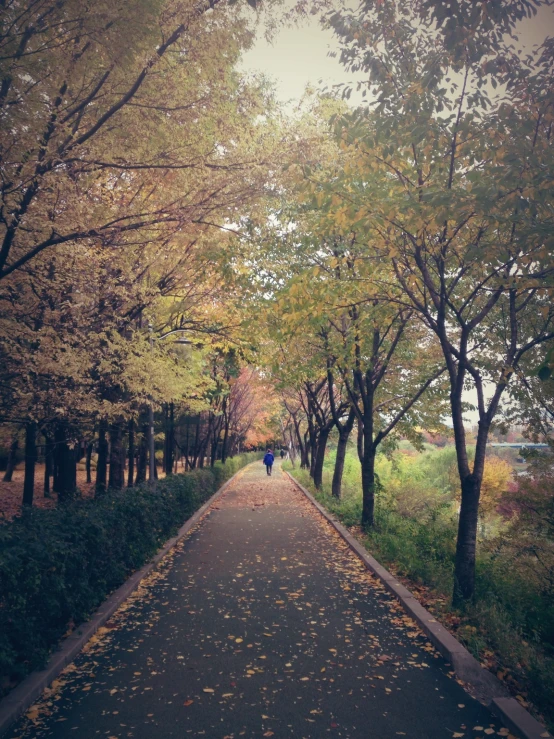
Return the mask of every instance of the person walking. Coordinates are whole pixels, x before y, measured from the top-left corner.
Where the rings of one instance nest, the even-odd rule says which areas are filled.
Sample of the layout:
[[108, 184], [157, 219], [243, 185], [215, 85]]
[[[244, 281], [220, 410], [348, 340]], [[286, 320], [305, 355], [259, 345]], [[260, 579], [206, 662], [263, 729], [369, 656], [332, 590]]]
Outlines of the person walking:
[[267, 449], [267, 451], [263, 459], [263, 463], [266, 467], [267, 475], [272, 475], [272, 468], [274, 461], [274, 456], [271, 449]]

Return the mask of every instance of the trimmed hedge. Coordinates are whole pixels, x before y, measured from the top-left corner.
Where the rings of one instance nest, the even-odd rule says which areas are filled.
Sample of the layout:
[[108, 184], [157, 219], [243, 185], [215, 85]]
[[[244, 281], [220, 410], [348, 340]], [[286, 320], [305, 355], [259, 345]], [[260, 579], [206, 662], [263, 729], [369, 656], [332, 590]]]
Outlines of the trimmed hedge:
[[119, 491], [111, 490], [98, 500], [79, 500], [52, 510], [34, 509], [0, 527], [0, 677], [3, 683], [13, 683], [44, 664], [52, 648], [68, 630], [86, 620], [111, 592], [121, 585], [132, 572], [142, 567], [203, 503], [228, 479], [246, 464], [260, 458], [258, 452], [240, 455], [209, 468], [171, 476], [157, 482]]

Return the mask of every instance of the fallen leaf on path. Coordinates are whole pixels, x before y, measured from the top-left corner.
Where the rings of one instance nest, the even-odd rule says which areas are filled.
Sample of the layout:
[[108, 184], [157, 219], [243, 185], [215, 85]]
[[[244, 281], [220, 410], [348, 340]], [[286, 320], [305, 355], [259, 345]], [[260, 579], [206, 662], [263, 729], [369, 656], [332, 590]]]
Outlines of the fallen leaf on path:
[[189, 699], [182, 704], [186, 707], [187, 707], [193, 704], [194, 702], [193, 700]]

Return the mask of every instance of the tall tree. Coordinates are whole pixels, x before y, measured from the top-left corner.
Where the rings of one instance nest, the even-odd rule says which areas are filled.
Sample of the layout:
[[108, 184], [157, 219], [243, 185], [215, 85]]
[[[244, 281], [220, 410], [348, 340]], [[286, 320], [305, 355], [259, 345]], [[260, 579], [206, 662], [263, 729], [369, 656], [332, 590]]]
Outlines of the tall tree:
[[[553, 336], [551, 223], [552, 181], [552, 42], [528, 57], [518, 56], [510, 44], [518, 23], [543, 3], [509, 2], [494, 6], [455, 2], [447, 8], [440, 2], [411, 2], [385, 3], [369, 0], [356, 12], [339, 11], [328, 18], [342, 44], [341, 60], [349, 69], [367, 72], [370, 108], [336, 120], [336, 134], [351, 155], [349, 165], [366, 184], [355, 193], [343, 183], [334, 182], [339, 213], [357, 228], [372, 232], [380, 240], [382, 258], [387, 258], [395, 271], [395, 283], [383, 281], [383, 294], [415, 312], [440, 341], [450, 383], [450, 401], [462, 495], [456, 554], [454, 599], [458, 602], [470, 599], [474, 592], [475, 562], [479, 501], [488, 435], [503, 395], [514, 374], [523, 369], [524, 355]], [[465, 390], [473, 391], [479, 419], [474, 463], [469, 462], [463, 416]], [[404, 296], [395, 297], [399, 285]]]

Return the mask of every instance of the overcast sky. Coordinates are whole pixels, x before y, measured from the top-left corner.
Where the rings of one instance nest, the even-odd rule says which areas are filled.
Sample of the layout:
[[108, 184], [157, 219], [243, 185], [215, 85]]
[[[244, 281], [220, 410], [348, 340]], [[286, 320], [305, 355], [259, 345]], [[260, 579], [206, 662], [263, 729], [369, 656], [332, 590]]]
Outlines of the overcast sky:
[[[285, 28], [278, 33], [271, 45], [266, 41], [262, 32], [254, 47], [244, 55], [242, 66], [245, 70], [263, 72], [274, 81], [278, 98], [284, 102], [290, 102], [292, 106], [301, 98], [307, 85], [318, 87], [321, 79], [324, 86], [347, 82], [352, 79], [344, 70], [336, 58], [329, 57], [327, 52], [338, 48], [331, 31], [322, 29], [316, 18], [312, 18], [300, 28]], [[554, 36], [554, 7], [543, 7], [536, 17], [522, 24], [522, 39], [528, 47], [543, 40], [547, 35]]]

